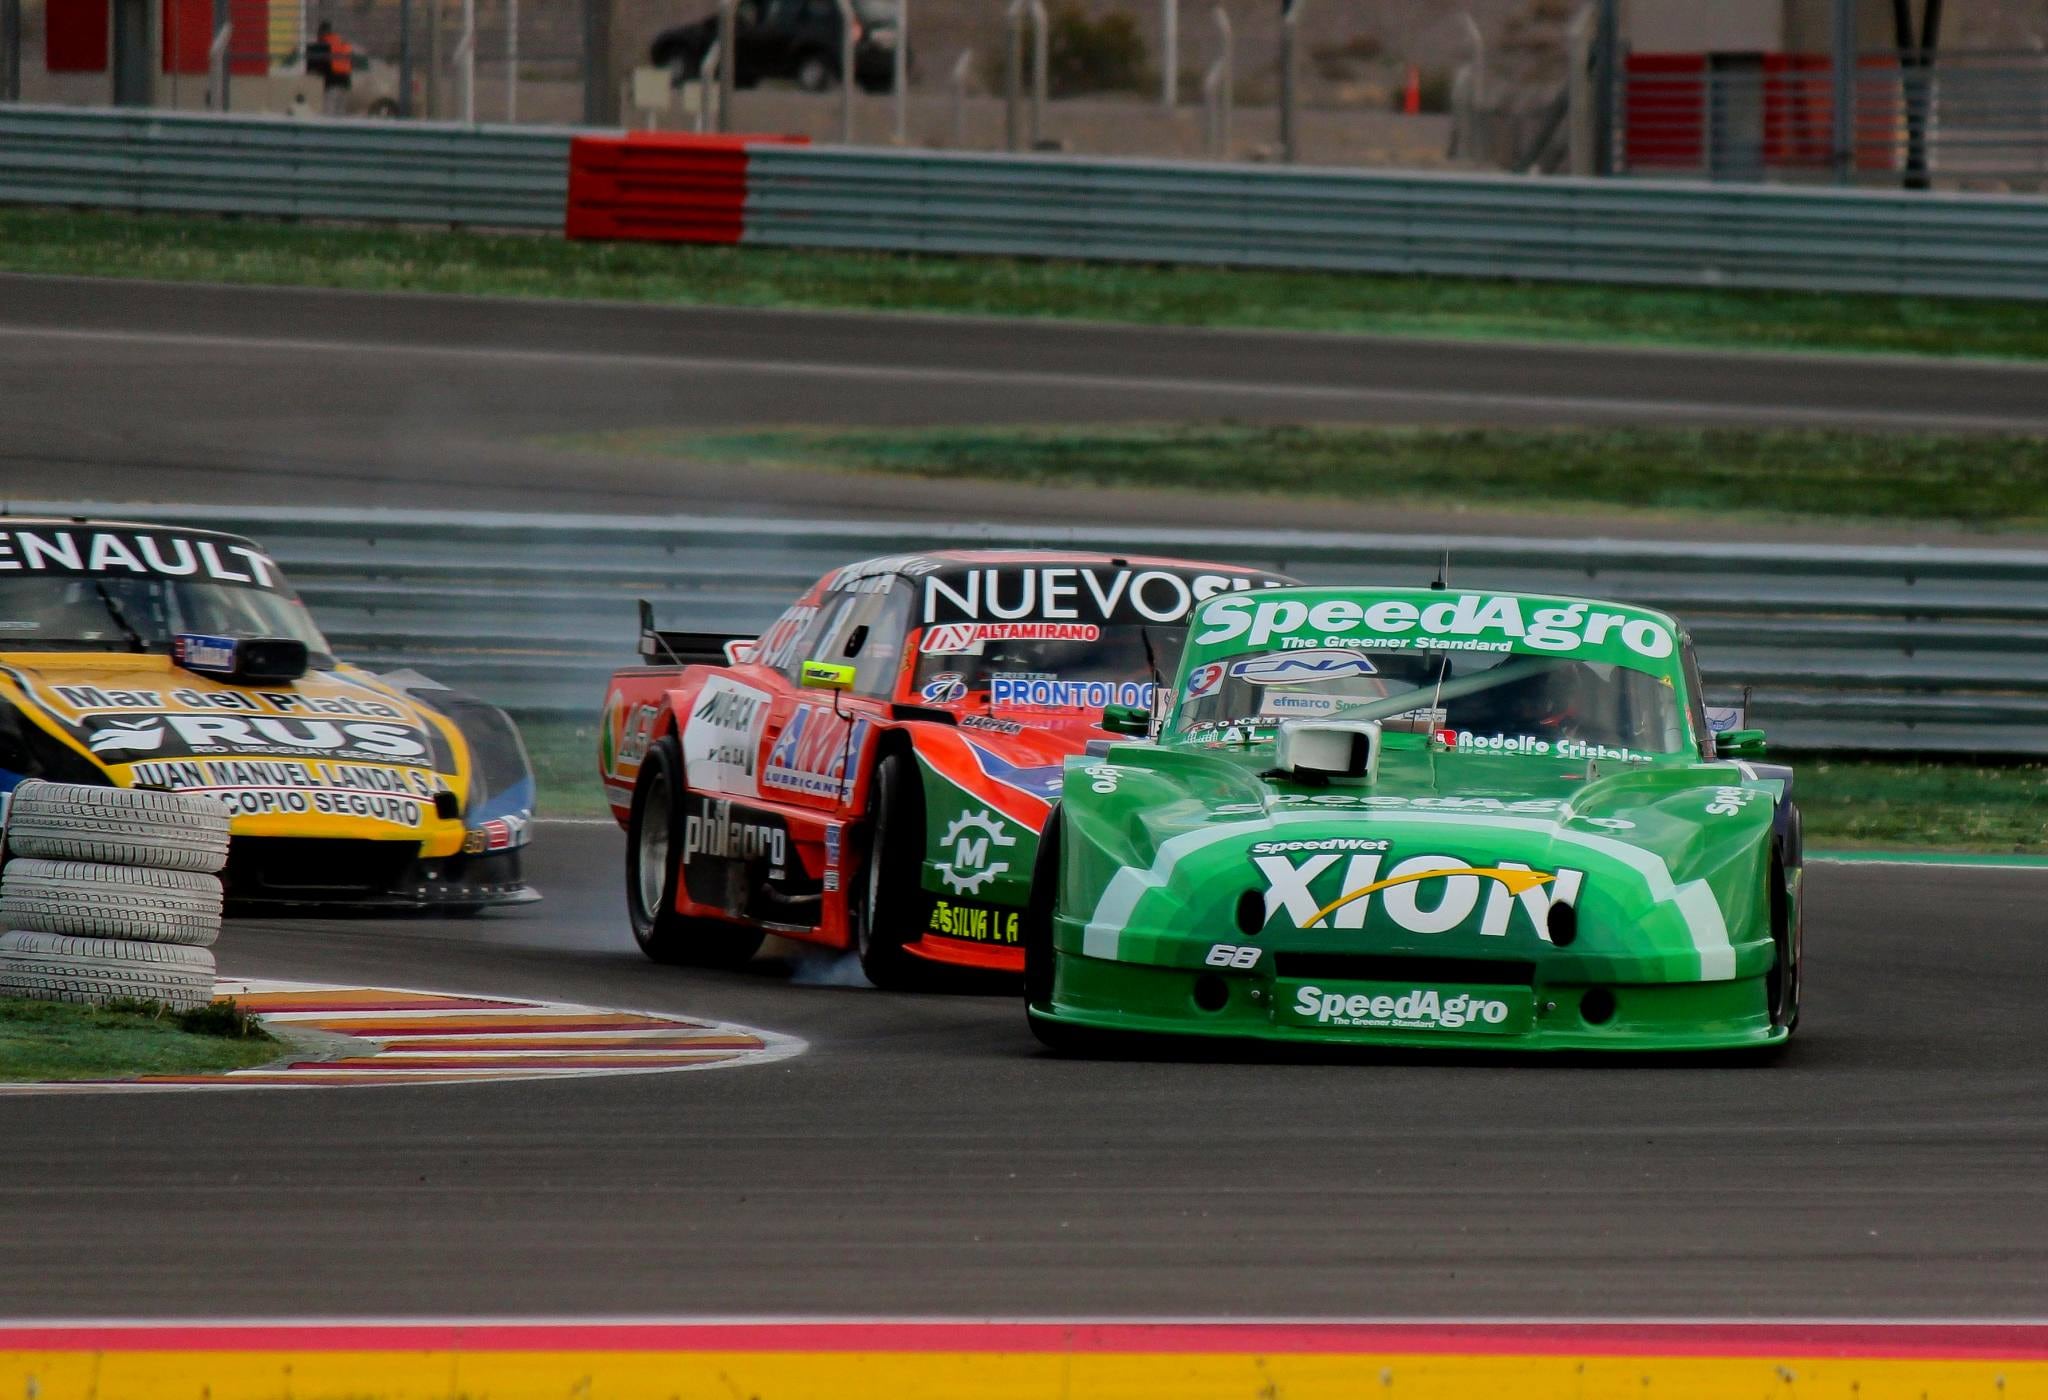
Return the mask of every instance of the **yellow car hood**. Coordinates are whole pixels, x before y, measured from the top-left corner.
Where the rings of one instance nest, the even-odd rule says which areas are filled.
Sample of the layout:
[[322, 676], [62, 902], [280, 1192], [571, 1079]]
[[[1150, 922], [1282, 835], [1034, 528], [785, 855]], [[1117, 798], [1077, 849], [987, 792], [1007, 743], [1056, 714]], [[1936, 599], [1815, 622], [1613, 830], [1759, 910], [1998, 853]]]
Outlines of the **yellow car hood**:
[[115, 785], [164, 787], [214, 794], [231, 808], [236, 835], [339, 836], [421, 840], [425, 856], [459, 847], [470, 765], [466, 743], [453, 723], [409, 695], [352, 666], [310, 672], [295, 682], [263, 686], [228, 683], [178, 668], [165, 655], [47, 652], [0, 652], [0, 701], [100, 768]]

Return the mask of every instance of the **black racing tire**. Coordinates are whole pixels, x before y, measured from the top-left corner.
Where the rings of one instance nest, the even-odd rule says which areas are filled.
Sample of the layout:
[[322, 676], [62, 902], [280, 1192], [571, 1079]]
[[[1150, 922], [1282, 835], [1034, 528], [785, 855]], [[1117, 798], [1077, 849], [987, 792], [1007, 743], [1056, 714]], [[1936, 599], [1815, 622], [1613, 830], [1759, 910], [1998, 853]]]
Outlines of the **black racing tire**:
[[876, 767], [869, 816], [870, 840], [854, 925], [856, 950], [865, 976], [878, 988], [906, 991], [927, 981], [926, 968], [906, 947], [924, 934], [922, 916], [926, 906], [921, 877], [926, 835], [922, 786], [913, 756], [900, 750], [884, 756]]
[[1060, 852], [1064, 836], [1063, 812], [1055, 803], [1045, 823], [1033, 869], [1032, 884], [1020, 931], [1025, 960], [1024, 997], [1027, 1024], [1037, 1041], [1059, 1056], [1073, 1058], [1113, 1058], [1130, 1052], [1140, 1039], [1128, 1034], [1066, 1024], [1053, 1017], [1051, 1004], [1056, 970], [1056, 954], [1053, 943], [1053, 920], [1057, 898]]
[[128, 789], [56, 783], [32, 779], [14, 789], [4, 834], [8, 856], [213, 874], [222, 868], [228, 855], [230, 820], [226, 807], [210, 797], [149, 789]]
[[805, 92], [816, 94], [832, 91], [839, 85], [840, 77], [838, 60], [823, 50], [812, 50], [799, 56], [794, 75], [798, 87]]
[[1784, 1029], [1789, 1037], [1798, 1027], [1803, 991], [1803, 960], [1801, 912], [1795, 899], [1786, 890], [1786, 868], [1782, 848], [1774, 843], [1767, 869], [1768, 899], [1775, 957], [1771, 971], [1766, 976], [1767, 998], [1773, 1026]]
[[[1050, 1012], [1056, 964], [1052, 930], [1063, 829], [1063, 811], [1056, 803], [1047, 816], [1034, 862], [1029, 896], [1021, 921], [1020, 938], [1024, 956], [1024, 1000], [1028, 1011]], [[1040, 1032], [1040, 1018], [1031, 1016], [1034, 1032]]]
[[648, 957], [657, 963], [729, 968], [741, 966], [752, 958], [764, 940], [763, 931], [725, 921], [682, 915], [675, 908], [681, 874], [680, 844], [672, 838], [680, 827], [686, 783], [679, 745], [672, 733], [651, 744], [636, 780], [627, 833], [626, 890], [629, 920], [636, 942]]
[[200, 1009], [213, 1000], [216, 962], [208, 948], [169, 943], [68, 936], [18, 930], [0, 936], [0, 996], [95, 1005], [126, 1001], [153, 1002], [178, 1012]]
[[219, 878], [203, 873], [21, 857], [9, 862], [0, 878], [0, 928], [60, 935], [206, 947], [215, 943], [221, 929], [222, 893]]

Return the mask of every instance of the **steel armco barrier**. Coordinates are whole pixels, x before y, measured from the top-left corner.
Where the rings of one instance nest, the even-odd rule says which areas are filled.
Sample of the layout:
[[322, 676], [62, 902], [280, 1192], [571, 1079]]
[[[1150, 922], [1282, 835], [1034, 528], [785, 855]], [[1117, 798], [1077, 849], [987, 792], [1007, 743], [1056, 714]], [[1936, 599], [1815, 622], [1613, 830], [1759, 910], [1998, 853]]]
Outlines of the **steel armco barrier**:
[[381, 121], [341, 121], [0, 106], [0, 202], [110, 207], [133, 211], [203, 212], [560, 230], [567, 187], [568, 130]]
[[1681, 617], [1697, 639], [1710, 690], [1719, 699], [1754, 686], [1754, 716], [1781, 744], [1810, 749], [2048, 754], [2048, 551], [1754, 545], [1186, 529], [986, 527], [717, 517], [623, 518], [14, 503], [15, 512], [175, 520], [230, 530], [260, 539], [288, 570], [339, 653], [381, 671], [407, 666], [515, 709], [595, 714], [611, 667], [632, 661], [637, 637], [634, 599], [652, 597], [664, 626], [753, 633], [826, 570], [863, 557], [954, 545], [1073, 547], [1125, 554], [1166, 554], [1268, 566], [1314, 582], [1427, 583], [1448, 546], [1453, 590], [1504, 588], [1604, 597], [1661, 607]]
[[[748, 152], [743, 243], [770, 245], [1626, 283], [1864, 291], [2048, 299], [2048, 199], [1665, 182], [1262, 168], [1243, 165], [760, 145]], [[278, 119], [0, 107], [0, 201], [559, 229], [563, 224], [569, 130]]]
[[746, 244], [1213, 264], [1293, 269], [2048, 299], [2048, 199], [1786, 189], [1760, 186], [1288, 169], [1118, 160], [1012, 158], [856, 149], [755, 147], [750, 153]]

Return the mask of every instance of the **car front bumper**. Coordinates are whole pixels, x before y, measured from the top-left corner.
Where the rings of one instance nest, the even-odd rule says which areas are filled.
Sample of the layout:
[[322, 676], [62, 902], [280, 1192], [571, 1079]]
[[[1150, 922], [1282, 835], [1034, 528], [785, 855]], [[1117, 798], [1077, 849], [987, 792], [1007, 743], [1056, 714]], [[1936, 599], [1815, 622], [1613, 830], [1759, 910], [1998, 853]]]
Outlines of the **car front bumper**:
[[1534, 987], [1500, 988], [1500, 1004], [1515, 1006], [1496, 1028], [1476, 1018], [1463, 1026], [1392, 1024], [1370, 1013], [1383, 998], [1398, 1000], [1397, 984], [1324, 981], [1314, 986], [1320, 1003], [1333, 996], [1364, 1013], [1318, 1021], [1300, 1010], [1308, 984], [1298, 979], [1116, 962], [1065, 951], [1058, 953], [1050, 1007], [1033, 1007], [1032, 1016], [1075, 1028], [1149, 1035], [1220, 1037], [1310, 1045], [1529, 1051], [1707, 1051], [1765, 1047], [1785, 1040], [1788, 1031], [1772, 1023], [1764, 976], [1719, 981], [1644, 983], [1537, 983]]
[[467, 910], [535, 902], [542, 897], [522, 880], [521, 849], [420, 858], [417, 843], [318, 839], [237, 837], [232, 841], [225, 877], [227, 901], [234, 906], [337, 907], [388, 910]]

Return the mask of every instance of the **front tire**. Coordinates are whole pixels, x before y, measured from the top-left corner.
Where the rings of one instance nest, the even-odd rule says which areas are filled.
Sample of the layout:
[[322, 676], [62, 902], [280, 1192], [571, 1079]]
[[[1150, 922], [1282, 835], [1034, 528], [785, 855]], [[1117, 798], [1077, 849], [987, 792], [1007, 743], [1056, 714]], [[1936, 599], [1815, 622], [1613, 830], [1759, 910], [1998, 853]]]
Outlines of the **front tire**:
[[1084, 1056], [1101, 1053], [1106, 1043], [1102, 1033], [1067, 1025], [1054, 1018], [1052, 1006], [1057, 967], [1053, 936], [1063, 835], [1062, 809], [1056, 804], [1047, 817], [1034, 866], [1030, 895], [1022, 918], [1021, 938], [1024, 954], [1024, 997], [1027, 1023], [1035, 1038], [1054, 1053], [1066, 1056]]
[[635, 940], [645, 954], [658, 963], [730, 968], [740, 966], [753, 957], [765, 937], [761, 931], [723, 921], [682, 915], [675, 908], [681, 876], [680, 850], [673, 836], [681, 827], [684, 776], [678, 741], [670, 734], [650, 745], [635, 785], [627, 832], [626, 885], [629, 917]]
[[922, 981], [922, 967], [906, 946], [922, 935], [922, 871], [925, 837], [923, 795], [914, 757], [901, 751], [885, 756], [876, 768], [871, 815], [872, 838], [862, 888], [861, 910], [855, 929], [857, 949], [863, 972], [876, 987], [906, 990]]
[[[1032, 881], [1020, 931], [1024, 957], [1024, 997], [1027, 1009], [1050, 1013], [1056, 968], [1052, 929], [1056, 900], [1063, 813], [1057, 804], [1047, 815], [1033, 869]], [[1045, 1041], [1038, 1018], [1031, 1017], [1033, 1029]]]

